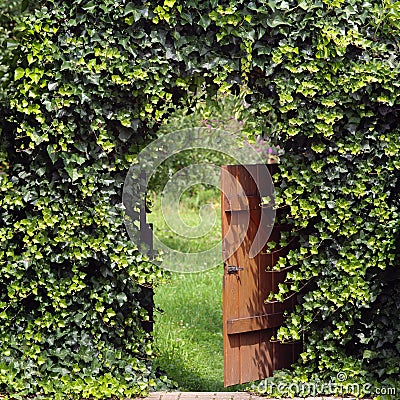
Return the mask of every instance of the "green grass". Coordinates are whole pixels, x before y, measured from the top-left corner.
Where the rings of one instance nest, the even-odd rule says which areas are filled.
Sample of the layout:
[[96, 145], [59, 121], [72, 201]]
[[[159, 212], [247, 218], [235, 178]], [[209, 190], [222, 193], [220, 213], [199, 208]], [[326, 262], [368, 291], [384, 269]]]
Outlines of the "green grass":
[[166, 372], [169, 378], [176, 382], [180, 390], [197, 391], [216, 391], [223, 390], [223, 359], [222, 336], [221, 283], [222, 268], [218, 267], [213, 270], [195, 274], [173, 274], [170, 281], [156, 290], [155, 299], [156, 306], [162, 308], [163, 313], [157, 313], [154, 333], [155, 341], [159, 354], [157, 361], [157, 365]]
[[[156, 364], [159, 368], [166, 372], [169, 378], [175, 382], [180, 390], [193, 391], [211, 391], [238, 390], [239, 386], [224, 390], [223, 383], [223, 348], [222, 325], [222, 284], [223, 266], [221, 265], [204, 272], [187, 274], [171, 273], [167, 283], [161, 285], [155, 289], [155, 304], [161, 311], [156, 312], [156, 319], [154, 331], [155, 342], [158, 353]], [[196, 226], [200, 221], [198, 207], [206, 203], [211, 203], [216, 215], [216, 222], [208, 234], [200, 238], [188, 240], [169, 230], [163, 219], [159, 200], [154, 203], [153, 211], [149, 216], [149, 221], [153, 223], [154, 232], [163, 242], [175, 249], [194, 252], [208, 249], [221, 239], [221, 224], [219, 200], [219, 194], [211, 190], [205, 190], [190, 197], [185, 197], [179, 209], [183, 221], [190, 226]], [[170, 212], [170, 207], [165, 207], [164, 213]]]

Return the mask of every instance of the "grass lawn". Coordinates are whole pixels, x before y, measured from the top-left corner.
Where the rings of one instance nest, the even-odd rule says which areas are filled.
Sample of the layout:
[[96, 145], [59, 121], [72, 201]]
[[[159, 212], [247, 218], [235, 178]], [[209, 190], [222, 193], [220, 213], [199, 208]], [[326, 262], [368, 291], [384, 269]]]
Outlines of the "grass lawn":
[[156, 314], [156, 319], [154, 335], [159, 354], [157, 365], [166, 372], [170, 379], [176, 382], [181, 390], [196, 391], [218, 391], [223, 390], [223, 359], [222, 336], [221, 281], [222, 268], [219, 267], [210, 271], [194, 274], [173, 274], [171, 281], [157, 289], [155, 295], [155, 304], [164, 311]]
[[[179, 390], [196, 391], [209, 391], [240, 390], [238, 386], [226, 389], [223, 386], [223, 348], [222, 325], [222, 285], [223, 265], [204, 272], [187, 274], [172, 273], [167, 283], [159, 286], [155, 291], [155, 305], [163, 311], [156, 312], [156, 319], [154, 332], [155, 342], [158, 352], [156, 365], [166, 372], [169, 378], [178, 384]], [[208, 249], [221, 239], [221, 225], [219, 199], [219, 195], [212, 190], [199, 192], [197, 196], [188, 197], [180, 204], [180, 213], [183, 221], [188, 225], [194, 226], [199, 223], [199, 216], [198, 207], [206, 203], [211, 204], [216, 213], [216, 223], [207, 235], [200, 238], [187, 240], [168, 229], [163, 219], [159, 202], [155, 202], [153, 210], [148, 219], [154, 224], [154, 232], [164, 243], [175, 249], [194, 252]], [[167, 206], [163, 213], [170, 212]]]

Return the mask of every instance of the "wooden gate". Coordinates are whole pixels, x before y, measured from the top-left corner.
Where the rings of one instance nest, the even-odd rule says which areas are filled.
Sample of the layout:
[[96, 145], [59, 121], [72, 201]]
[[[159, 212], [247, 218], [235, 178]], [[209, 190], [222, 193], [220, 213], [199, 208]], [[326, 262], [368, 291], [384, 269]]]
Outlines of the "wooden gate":
[[[283, 312], [295, 305], [295, 295], [281, 303], [267, 303], [266, 299], [271, 291], [277, 292], [279, 283], [284, 281], [286, 272], [275, 272], [271, 270], [279, 257], [286, 254], [288, 249], [281, 249], [270, 254], [265, 253], [267, 241], [279, 242], [280, 233], [289, 227], [273, 223], [274, 212], [270, 212], [265, 219], [265, 212], [261, 208], [261, 197], [270, 196], [272, 192], [272, 186], [265, 177], [266, 165], [250, 165], [244, 166], [233, 165], [221, 167], [222, 213], [223, 257], [224, 261], [223, 294], [224, 375], [224, 385], [227, 386], [261, 379], [272, 376], [272, 371], [288, 367], [296, 361], [301, 350], [301, 343], [283, 344], [271, 339], [283, 321]], [[252, 258], [251, 249], [255, 241], [261, 241], [262, 250]], [[270, 171], [273, 166], [268, 166]]]

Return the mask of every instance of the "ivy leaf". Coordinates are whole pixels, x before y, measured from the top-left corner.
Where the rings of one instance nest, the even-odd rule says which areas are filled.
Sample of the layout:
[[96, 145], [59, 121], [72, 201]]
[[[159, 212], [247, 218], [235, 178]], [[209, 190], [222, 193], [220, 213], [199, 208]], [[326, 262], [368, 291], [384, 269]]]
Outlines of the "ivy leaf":
[[199, 21], [199, 25], [202, 26], [205, 31], [209, 26], [211, 22], [211, 20], [208, 15], [204, 14], [205, 15], [202, 15]]
[[17, 68], [14, 73], [14, 80], [18, 80], [25, 76], [25, 70], [22, 68]]
[[133, 18], [134, 22], [136, 22], [142, 17], [143, 11], [138, 10], [136, 6], [132, 3], [128, 3], [125, 7], [123, 15], [126, 16], [130, 14], [133, 14]]
[[267, 19], [267, 25], [272, 28], [283, 25], [286, 25], [291, 26], [291, 24], [283, 19], [281, 14], [279, 13], [274, 13], [271, 17]]
[[83, 10], [88, 11], [93, 11], [96, 7], [96, 6], [95, 2], [91, 1], [88, 2], [88, 3], [83, 6], [82, 7]]
[[56, 160], [56, 151], [55, 153], [54, 149], [52, 145], [48, 145], [47, 148], [47, 152], [50, 158], [53, 163], [54, 164]]
[[71, 166], [66, 166], [65, 169], [70, 177], [73, 183], [75, 181], [81, 176], [75, 168]]
[[19, 44], [16, 40], [12, 39], [7, 39], [7, 48], [10, 49], [14, 49], [18, 47], [19, 45]]
[[303, 0], [299, 1], [298, 5], [301, 9], [306, 10], [308, 9], [308, 5], [306, 0]]
[[49, 91], [51, 91], [55, 90], [58, 86], [58, 82], [50, 82], [49, 81], [48, 86]]

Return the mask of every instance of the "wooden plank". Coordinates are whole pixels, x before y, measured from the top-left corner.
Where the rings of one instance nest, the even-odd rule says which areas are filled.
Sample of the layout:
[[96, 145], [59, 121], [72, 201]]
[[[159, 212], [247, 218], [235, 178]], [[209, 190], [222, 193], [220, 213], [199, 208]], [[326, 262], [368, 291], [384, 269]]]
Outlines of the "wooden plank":
[[225, 206], [228, 204], [224, 202], [224, 198], [233, 194], [236, 193], [236, 167], [230, 166], [225, 166], [221, 168], [221, 196], [222, 240], [222, 254], [224, 263], [231, 256], [232, 256], [236, 248], [236, 244], [239, 239], [237, 230], [232, 225], [231, 213], [225, 213]]
[[[280, 256], [286, 255], [292, 245], [266, 255], [266, 241], [278, 242], [282, 231], [291, 231], [291, 226], [287, 224], [273, 226], [272, 213], [265, 213], [265, 209], [261, 210], [261, 197], [272, 194], [272, 185], [265, 181], [265, 166], [226, 166], [222, 168], [221, 179], [222, 229], [223, 233], [224, 285], [223, 293], [224, 359], [225, 366], [224, 385], [228, 386], [272, 376], [273, 370], [291, 366], [300, 352], [298, 344], [283, 344], [270, 340], [276, 335], [277, 329], [283, 322], [283, 312], [295, 305], [295, 295], [282, 302], [265, 302], [271, 291], [277, 292], [279, 283], [284, 281], [287, 271], [270, 271]], [[236, 265], [245, 269], [228, 275], [227, 265]]]
[[[261, 253], [257, 256], [259, 265], [259, 286], [260, 310], [262, 315], [269, 314], [273, 315], [274, 310], [270, 305], [266, 304], [266, 300], [272, 290], [272, 281], [271, 277], [267, 272], [268, 268], [272, 268], [274, 264], [272, 255], [267, 253], [267, 243], [277, 238], [274, 235], [274, 230], [271, 231], [267, 230], [263, 230], [263, 234], [259, 240], [261, 240], [263, 245]], [[263, 379], [273, 375], [273, 346], [271, 342], [271, 338], [277, 330], [273, 329], [260, 330], [259, 358], [258, 373], [259, 379]], [[263, 177], [260, 169], [257, 170], [257, 180], [261, 181]], [[262, 211], [260, 207], [260, 220]]]
[[226, 386], [237, 384], [240, 376], [240, 335], [227, 335], [227, 316], [237, 315], [238, 310], [237, 306], [238, 298], [238, 286], [237, 277], [233, 275], [227, 275], [225, 274], [223, 278], [223, 309], [224, 321], [223, 325], [224, 341], [224, 382]]
[[282, 343], [276, 341], [272, 342], [274, 348], [274, 355], [273, 366], [274, 370], [277, 370], [285, 368], [289, 368], [297, 359], [301, 351], [302, 347], [301, 342], [287, 343]]
[[230, 197], [224, 196], [223, 200], [225, 212], [251, 210], [260, 208], [260, 198], [258, 195], [254, 196], [234, 195], [228, 196]]
[[228, 335], [230, 335], [245, 332], [274, 328], [278, 327], [282, 325], [283, 319], [283, 313], [277, 313], [273, 314], [268, 314], [246, 317], [231, 319], [227, 321], [227, 331]]
[[258, 358], [259, 360], [258, 371], [259, 379], [264, 379], [264, 378], [272, 376], [273, 372], [273, 346], [271, 342], [271, 337], [275, 334], [275, 330], [271, 329], [267, 329], [269, 330], [264, 330], [260, 331], [260, 342]]
[[[273, 370], [279, 370], [285, 368], [290, 368], [297, 358], [299, 353], [294, 351], [298, 348], [298, 343], [281, 343], [277, 341], [273, 341], [272, 344], [273, 349], [272, 353], [273, 361]], [[293, 309], [295, 303], [293, 300], [293, 296], [287, 296], [290, 297], [282, 302], [272, 302], [272, 308], [275, 313], [282, 313], [286, 310]], [[279, 283], [284, 282], [288, 271], [274, 271], [270, 273], [272, 280], [272, 289], [275, 293], [279, 291]], [[286, 256], [290, 250], [295, 247], [292, 242], [288, 245], [272, 253], [273, 263], [275, 265], [280, 257]], [[292, 227], [288, 224], [280, 224], [279, 220], [281, 216], [279, 214], [277, 223], [274, 226], [274, 234], [280, 241], [281, 233], [291, 231]]]
[[259, 379], [258, 368], [259, 361], [258, 357], [259, 353], [259, 344], [260, 338], [259, 331], [255, 332], [251, 332], [241, 333], [237, 335], [229, 335], [232, 336], [240, 336], [240, 378], [239, 383], [244, 383], [257, 380]]
[[[261, 240], [263, 245], [261, 252], [258, 256], [259, 270], [259, 295], [261, 303], [260, 311], [260, 315], [269, 314], [274, 314], [274, 310], [270, 305], [266, 304], [266, 300], [270, 293], [273, 289], [271, 276], [266, 271], [271, 270], [274, 265], [273, 255], [267, 253], [267, 243], [271, 241], [276, 241], [279, 239], [279, 235], [273, 228], [271, 232], [267, 229], [263, 229], [263, 234], [259, 240]], [[264, 172], [258, 169], [257, 174], [257, 180], [261, 181], [263, 177], [259, 175]], [[261, 207], [259, 213], [261, 219]]]
[[[237, 229], [245, 230], [246, 234], [242, 243], [236, 254], [238, 265], [246, 267], [244, 271], [239, 272], [240, 283], [239, 292], [239, 318], [248, 317], [260, 314], [260, 300], [258, 291], [259, 281], [259, 268], [257, 258], [249, 258], [249, 252], [252, 245], [258, 229], [258, 221], [250, 217], [254, 213], [258, 213], [258, 211], [253, 209], [248, 211], [248, 213], [237, 213], [239, 223]], [[260, 336], [258, 331], [252, 332], [240, 333], [240, 353], [241, 367], [240, 383], [247, 382], [258, 379], [258, 360]], [[257, 185], [252, 176], [256, 171], [256, 166], [240, 166], [238, 173], [238, 184], [244, 194], [248, 196], [258, 196], [258, 190]]]
[[[223, 277], [223, 329], [224, 351], [224, 382], [225, 386], [230, 386], [237, 383], [240, 376], [240, 335], [228, 336], [227, 331], [227, 319], [238, 317], [238, 309], [239, 283], [236, 275], [230, 275], [225, 273]], [[222, 167], [221, 172], [221, 179], [222, 227], [223, 259], [226, 265], [231, 259], [234, 248], [236, 237], [236, 230], [231, 228], [231, 223], [232, 215], [225, 212], [223, 197], [236, 192], [236, 167]]]

